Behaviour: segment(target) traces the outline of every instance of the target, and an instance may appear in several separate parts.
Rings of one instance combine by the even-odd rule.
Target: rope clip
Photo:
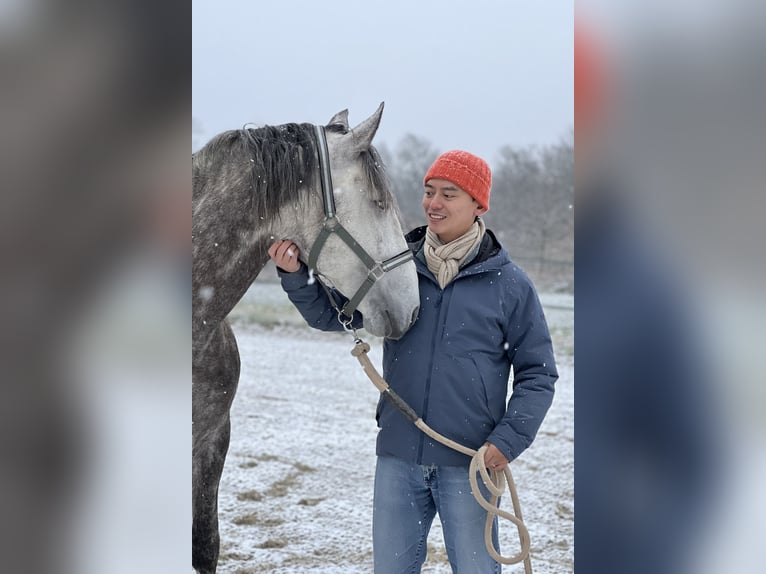
[[[337,316],[339,322],[342,326],[344,330],[348,333],[352,334],[356,342],[361,342],[361,339],[357,333],[357,331],[352,325],[353,321],[353,317],[346,316],[342,309],[338,309]],[[348,317],[345,320],[344,317]]]

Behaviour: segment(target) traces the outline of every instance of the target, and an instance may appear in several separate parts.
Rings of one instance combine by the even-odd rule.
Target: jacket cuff
[[[280,279],[283,290],[287,292],[294,291],[307,285],[309,277],[307,266],[301,262],[299,269],[294,272],[288,272],[277,267],[277,272]]]
[[[514,447],[511,442],[507,440],[498,432],[493,432],[485,440],[495,446],[506,458],[510,462],[518,457],[524,449],[522,448]]]

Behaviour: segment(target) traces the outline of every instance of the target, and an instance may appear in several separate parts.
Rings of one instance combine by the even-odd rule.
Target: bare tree
[[[407,134],[400,141],[394,153],[387,158],[386,154],[390,153],[387,148],[379,145],[379,150],[386,161],[388,167],[387,172],[391,180],[393,191],[397,198],[404,225],[408,229],[424,224],[421,202],[423,191],[423,178],[428,169],[439,154],[438,150],[427,140],[412,134]]]
[[[492,209],[485,218],[489,227],[494,229],[511,254],[538,282],[548,288],[572,290],[573,284],[573,237],[574,159],[573,136],[571,132],[557,144],[540,148],[531,147],[517,148],[506,146],[500,149],[500,160],[493,171]]]

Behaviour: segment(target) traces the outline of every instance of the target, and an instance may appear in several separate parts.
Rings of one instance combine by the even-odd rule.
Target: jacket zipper
[[[424,398],[421,413],[421,417],[427,416],[429,402],[431,381],[432,381],[434,363],[435,359],[435,351],[443,310],[444,292],[437,284],[438,292],[438,309],[437,320],[435,321],[431,344],[430,355],[430,360],[428,372],[428,377],[424,392]],[[420,433],[420,438],[417,459],[417,464],[422,465],[424,444],[426,437],[425,433]]]

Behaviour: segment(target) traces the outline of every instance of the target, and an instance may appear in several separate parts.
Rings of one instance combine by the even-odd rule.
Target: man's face
[[[442,179],[430,179],[426,184],[422,203],[427,220],[428,228],[439,237],[442,242],[446,243],[450,242],[466,233],[475,221],[475,217],[486,211],[467,193],[453,183]]]

